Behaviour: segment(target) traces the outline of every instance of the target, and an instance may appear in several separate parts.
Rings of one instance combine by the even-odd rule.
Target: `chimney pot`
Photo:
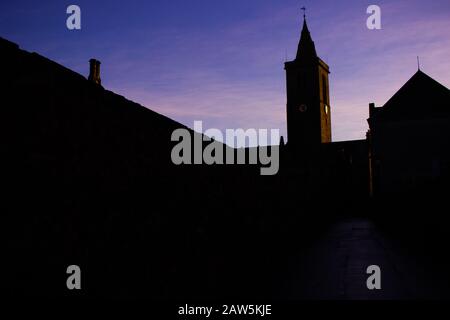
[[[369,106],[369,117],[372,117],[374,115],[375,111],[375,103],[370,103]]]
[[[93,82],[99,85],[101,85],[100,70],[100,61],[99,61],[95,59],[91,59],[89,60],[90,64],[90,73],[88,79],[88,80]]]

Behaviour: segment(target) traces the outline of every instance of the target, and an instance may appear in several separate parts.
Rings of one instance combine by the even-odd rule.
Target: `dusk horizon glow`
[[[36,52],[87,77],[89,70],[88,59],[95,58],[102,62],[101,76],[104,87],[192,128],[195,120],[202,120],[205,128],[231,128],[280,129],[280,133],[286,138],[286,90],[284,62],[295,58],[303,18],[300,8],[306,5],[308,26],[320,57],[330,66],[330,92],[333,141],[363,139],[367,130],[368,106],[371,101],[381,107],[417,70],[417,56],[420,57],[421,70],[445,86],[450,88],[450,39],[447,34],[450,29],[450,4],[449,0],[425,1],[347,1],[343,4],[328,0],[320,1],[276,0],[233,2],[197,0],[188,2],[155,0],[151,1],[128,1],[125,6],[118,1],[75,1],[82,11],[82,30],[72,32],[66,28],[66,7],[73,3],[52,1],[37,4],[30,1],[19,1],[0,4],[0,36],[16,43],[24,50]],[[382,14],[382,30],[370,30],[366,27],[367,7],[372,4],[380,6]]]

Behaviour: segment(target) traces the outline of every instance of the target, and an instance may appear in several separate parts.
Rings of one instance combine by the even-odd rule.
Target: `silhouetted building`
[[[295,61],[286,62],[288,140],[280,139],[280,172],[274,176],[261,176],[258,165],[174,165],[170,155],[175,143],[170,139],[174,130],[187,127],[101,87],[100,61],[91,59],[87,78],[39,55],[22,50],[15,44],[0,37],[0,80],[1,96],[0,125],[3,196],[6,209],[2,212],[6,227],[6,261],[11,261],[4,284],[7,292],[26,292],[30,294],[68,294],[59,276],[74,262],[89,267],[90,284],[82,293],[91,296],[149,296],[155,298],[250,296],[270,296],[279,285],[276,276],[270,285],[263,281],[267,272],[284,273],[286,253],[304,232],[308,236],[309,221],[317,219],[321,222],[338,213],[337,207],[365,211],[367,204],[358,204],[371,194],[396,193],[429,185],[438,186],[449,182],[449,155],[450,99],[449,90],[420,71],[381,108],[371,105],[367,140],[332,142],[328,65],[319,58],[305,20]],[[279,146],[269,146],[272,152]]]
[[[288,145],[290,149],[309,148],[325,143],[331,142],[331,113],[329,97],[329,85],[328,81],[329,69],[328,65],[321,59],[317,55],[314,43],[312,39],[305,18],[298,47],[297,55],[295,61],[285,62],[287,94],[287,117]]]
[[[440,188],[448,181],[449,174],[450,102],[450,94],[448,89],[419,70],[382,108],[375,108],[374,104],[370,105],[369,131],[366,139],[353,141],[335,143],[331,141],[331,114],[328,75],[330,70],[327,64],[317,56],[316,50],[305,19],[298,48],[296,59],[285,64],[287,78],[287,114],[288,138],[286,150],[291,161],[288,165],[290,172],[298,172],[299,167],[308,173],[308,184],[318,189],[314,192],[319,194],[328,187],[335,187],[339,197],[349,197],[388,193],[401,193],[432,186]]]
[[[450,158],[450,90],[419,70],[383,107],[376,108],[374,104],[370,104],[370,116],[368,120],[370,129],[369,136],[371,143],[371,163],[373,175],[374,191],[380,193],[406,193],[415,190],[442,188],[449,182]]]
[[[357,196],[367,196],[369,192],[369,174],[368,151],[366,140],[360,140],[336,143],[332,143],[330,98],[328,76],[330,72],[329,66],[318,56],[305,17],[295,61],[285,62],[287,94],[287,120],[288,138],[286,151],[290,160],[288,165],[290,174],[301,171],[306,172],[301,178],[309,185],[313,195],[320,195],[330,188],[337,197],[351,198]]]

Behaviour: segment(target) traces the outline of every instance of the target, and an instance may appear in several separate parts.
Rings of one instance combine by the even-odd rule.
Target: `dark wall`
[[[65,288],[67,265],[78,264],[83,271],[84,287],[80,295],[91,297],[149,297],[158,299],[233,296],[256,297],[272,297],[280,284],[277,275],[282,275],[291,246],[306,241],[315,232],[312,226],[332,220],[340,213],[339,204],[333,201],[323,203],[317,208],[317,200],[324,194],[331,200],[348,173],[337,174],[337,179],[330,179],[329,172],[346,166],[347,160],[331,169],[327,166],[337,160],[337,154],[333,152],[299,161],[290,159],[288,149],[282,148],[280,173],[275,176],[261,176],[258,165],[234,165],[221,166],[189,165],[175,166],[169,157],[174,143],[170,141],[171,133],[181,125],[90,82],[84,77],[38,55],[20,50],[16,45],[1,39],[0,81],[1,95],[0,121],[2,193],[2,221],[6,240],[3,253],[7,276],[1,285],[12,294],[60,296],[75,294]],[[273,276],[267,281],[259,281],[269,273]]]
[[[450,125],[450,120],[445,118],[428,119],[403,121],[380,121],[373,124],[371,129],[373,157],[374,183],[375,191],[381,194],[406,193],[420,190],[426,192],[444,187],[449,180],[450,148],[450,134],[448,129]]]

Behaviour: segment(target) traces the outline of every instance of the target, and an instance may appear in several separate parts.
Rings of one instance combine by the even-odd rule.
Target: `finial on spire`
[[[417,57],[418,71],[420,71],[420,59],[418,55]]]
[[[300,41],[298,47],[296,60],[298,60],[302,55],[305,59],[305,57],[316,58],[317,56],[315,48],[314,43],[309,32],[306,20],[306,8],[302,6],[301,10],[303,10],[304,14],[304,18]]]

